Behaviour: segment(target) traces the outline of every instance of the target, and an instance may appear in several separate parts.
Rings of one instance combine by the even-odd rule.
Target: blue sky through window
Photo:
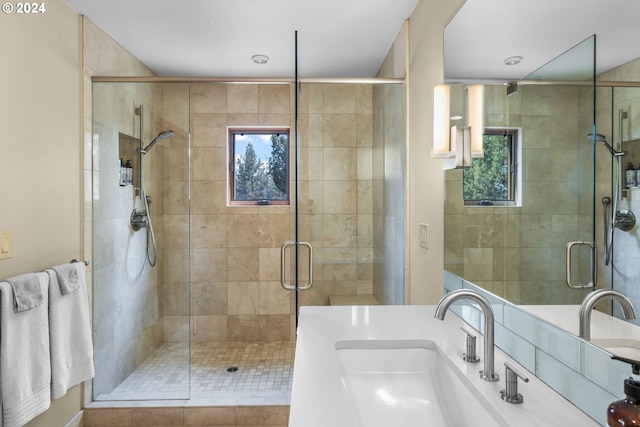
[[[235,150],[236,156],[244,156],[247,147],[250,142],[252,144],[258,158],[262,161],[268,161],[271,155],[271,134],[264,133],[260,134],[246,134],[236,134],[235,141]]]

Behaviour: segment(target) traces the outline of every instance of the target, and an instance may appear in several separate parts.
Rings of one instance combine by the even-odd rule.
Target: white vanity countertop
[[[500,376],[500,382],[487,382],[479,378],[479,371],[483,369],[483,362],[469,365],[460,358],[464,351],[465,335],[460,329],[461,325],[471,329],[452,312],[446,314],[444,322],[434,318],[435,306],[330,306],[326,307],[302,307],[298,328],[289,427],[344,427],[354,425],[352,416],[341,380],[338,355],[335,349],[335,342],[343,340],[405,340],[424,339],[434,341],[448,357],[454,360],[455,367],[471,379],[473,385],[482,395],[487,396],[491,406],[511,425],[526,426],[546,426],[567,425],[598,426],[596,422],[507,356],[499,349],[495,349],[495,370]],[[529,377],[529,383],[519,382],[519,391],[524,397],[524,404],[511,404],[500,399],[500,391],[504,389],[504,361],[508,361]],[[484,338],[479,336],[477,353],[482,357]],[[466,410],[462,404],[460,410]]]

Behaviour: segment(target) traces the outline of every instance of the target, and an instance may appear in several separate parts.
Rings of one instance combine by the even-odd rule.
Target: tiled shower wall
[[[185,88],[178,85],[164,93],[164,120],[175,112],[189,111],[191,144],[191,299],[184,291],[181,268],[190,251],[172,238],[174,233],[180,234],[190,225],[187,213],[180,211],[182,191],[186,167],[173,152],[169,142],[163,143],[164,163],[163,170],[165,235],[163,245],[164,271],[163,296],[165,339],[171,341],[187,339],[181,329],[191,309],[192,340],[197,341],[251,341],[290,340],[294,338],[295,312],[295,296],[280,286],[280,245],[294,237],[294,206],[227,206],[227,126],[291,126],[293,136],[293,86],[286,84],[244,84],[192,83]],[[313,243],[316,259],[313,289],[300,293],[300,304],[325,305],[332,294],[372,293],[372,246],[371,141],[372,89],[370,85],[303,85],[300,100],[300,239]]]
[[[131,372],[142,361],[152,353],[163,340],[160,299],[161,273],[147,266],[145,231],[133,232],[130,227],[129,218],[133,208],[142,209],[138,190],[130,186],[120,187],[118,183],[119,134],[124,133],[137,138],[140,134],[140,124],[134,113],[135,106],[142,105],[148,107],[146,130],[142,135],[150,135],[155,115],[151,110],[151,105],[161,105],[161,93],[155,85],[141,85],[104,83],[94,85],[93,138],[93,160],[94,164],[93,183],[93,321],[95,347],[96,377],[93,390],[98,394],[108,392]],[[160,194],[158,183],[151,179],[146,179],[146,186],[149,194]],[[155,220],[154,227],[161,233],[162,223]],[[154,220],[161,217],[161,211],[157,211]],[[130,159],[137,169],[136,159]]]
[[[640,87],[621,87],[613,88],[598,88],[598,113],[597,118],[598,132],[604,134],[608,140],[617,148],[620,141],[636,140],[640,138]],[[639,227],[637,226],[628,232],[624,232],[618,229],[614,231],[613,268],[609,266],[603,270],[613,278],[613,288],[621,292],[630,298],[636,308],[640,306],[640,293],[638,284],[640,280],[637,266],[640,259],[640,250],[638,243],[640,236]],[[640,78],[640,58],[600,76],[600,80],[611,81],[630,81],[637,82]],[[602,161],[603,172],[598,181],[602,191],[597,194],[596,203],[605,195],[612,196],[611,161]],[[640,218],[640,186],[630,190],[618,205],[618,209],[629,209]],[[626,168],[627,162],[632,162],[637,169],[640,159],[640,143],[636,141],[625,144],[622,149],[628,151],[628,155],[622,158],[622,169]],[[619,110],[627,111],[627,118],[619,122]],[[602,216],[596,224],[599,232],[602,222]],[[618,313],[620,309],[617,304],[612,307]],[[596,211],[601,215],[602,209],[599,205]],[[629,321],[640,325],[639,319]],[[604,287],[612,286],[608,282]],[[601,156],[605,159],[609,156]]]
[[[140,271],[144,261],[144,242],[141,235],[130,235],[128,217],[135,203],[133,189],[119,187],[117,182],[118,132],[139,138],[139,123],[135,119],[134,108],[141,103],[150,106],[158,103],[160,93],[148,86],[144,88],[102,86],[95,95],[105,97],[110,101],[94,107],[91,76],[112,75],[153,76],[152,72],[127,52],[88,19],[83,18],[84,97],[85,207],[85,259],[91,260],[89,279],[91,285],[93,306],[94,345],[96,378],[93,384],[97,394],[110,391],[123,378],[162,341],[162,327],[159,309],[159,290],[155,272]],[[144,123],[144,134],[148,135],[152,132],[153,118]]]
[[[462,170],[446,171],[445,230],[445,268],[450,271],[503,297],[520,304],[579,303],[584,297],[584,291],[571,290],[565,285],[566,257],[566,244],[570,241],[591,239],[591,194],[592,178],[589,172],[592,166],[591,147],[585,136],[591,131],[591,109],[593,92],[590,88],[549,86],[520,86],[517,95],[507,98],[502,85],[486,86],[485,105],[487,111],[486,126],[505,127],[509,126],[522,128],[522,207],[464,207],[462,197]]]

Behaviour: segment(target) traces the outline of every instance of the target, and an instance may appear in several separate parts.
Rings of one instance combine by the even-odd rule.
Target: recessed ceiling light
[[[261,54],[257,54],[252,56],[252,61],[257,64],[264,64],[268,63],[269,59],[269,57],[265,55]]]
[[[519,64],[523,59],[523,57],[519,56],[511,56],[513,57],[509,57],[504,60],[505,65],[506,65],[510,66]]]

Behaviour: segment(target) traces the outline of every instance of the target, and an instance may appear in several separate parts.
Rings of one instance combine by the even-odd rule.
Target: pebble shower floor
[[[156,353],[145,361],[116,388],[110,393],[99,396],[96,400],[152,400],[179,399],[206,400],[208,404],[225,405],[251,404],[268,405],[289,404],[290,400],[295,348],[295,342],[268,342],[248,343],[240,342],[230,343],[209,342],[192,344],[190,373],[187,365],[188,351],[184,344],[166,343],[161,346]]]

